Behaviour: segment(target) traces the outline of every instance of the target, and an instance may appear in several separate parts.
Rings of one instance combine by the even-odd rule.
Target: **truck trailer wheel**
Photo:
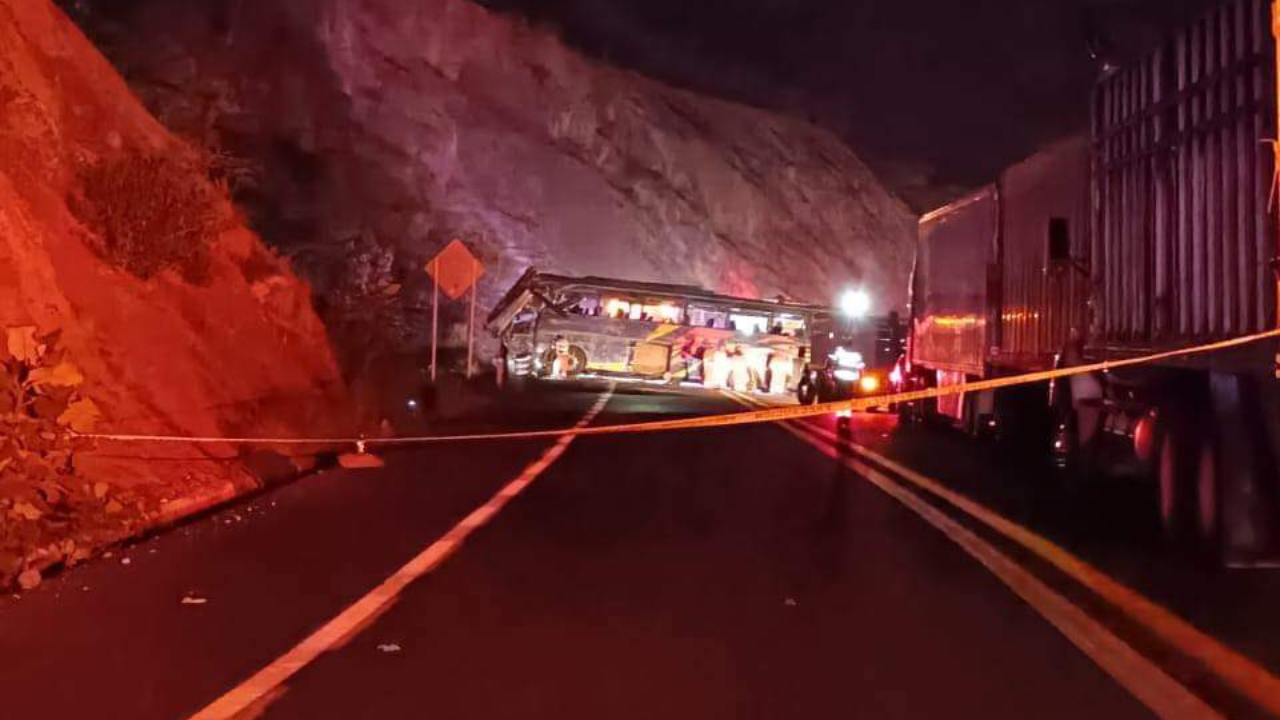
[[[1211,437],[1197,437],[1194,432],[1164,432],[1156,460],[1161,526],[1167,540],[1175,542],[1184,542],[1195,555],[1204,555],[1207,559],[1216,558],[1220,548],[1222,535],[1221,476],[1217,447]]]
[[[1156,458],[1155,469],[1158,488],[1159,516],[1162,530],[1167,540],[1178,542],[1186,539],[1196,517],[1195,507],[1198,466],[1198,447],[1192,440],[1191,433],[1175,422],[1166,421],[1167,425],[1162,433]]]
[[[1158,410],[1157,444],[1154,466],[1159,492],[1159,512],[1162,529],[1166,539],[1184,544],[1194,554],[1214,563],[1219,560],[1223,535],[1223,466],[1221,449],[1218,444],[1216,428],[1218,421],[1208,404],[1184,400],[1179,403],[1172,403]]]
[[[1196,500],[1195,514],[1197,533],[1200,549],[1209,553],[1216,553],[1220,545],[1221,533],[1221,486],[1217,447],[1211,437],[1202,437],[1198,454],[1195,482]]]

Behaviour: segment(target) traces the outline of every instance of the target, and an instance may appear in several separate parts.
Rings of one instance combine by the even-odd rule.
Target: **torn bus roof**
[[[674,298],[690,302],[700,301],[731,306],[738,310],[774,313],[789,310],[805,314],[830,313],[830,307],[782,300],[773,301],[721,295],[698,286],[637,281],[593,276],[580,277],[543,273],[530,267],[501,300],[486,320],[486,327],[492,332],[497,332],[508,324],[533,301],[540,299],[549,306],[554,306],[552,295],[568,291],[589,291],[612,292],[634,295]]]

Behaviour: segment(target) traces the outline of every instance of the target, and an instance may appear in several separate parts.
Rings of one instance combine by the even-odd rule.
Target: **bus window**
[[[565,306],[566,310],[571,314],[586,316],[598,316],[601,312],[601,299],[596,296],[587,295],[583,296],[571,296]]]
[[[512,335],[527,335],[532,333],[535,322],[537,318],[537,313],[533,312],[525,312],[520,314],[512,324],[510,331]]]
[[[805,336],[806,332],[806,324],[803,317],[791,315],[776,315],[773,319],[773,324],[771,328],[771,334],[801,338]]]
[[[727,313],[720,311],[703,307],[689,306],[689,322],[691,326],[725,329],[729,329],[729,318]]]
[[[617,298],[608,298],[604,304],[604,312],[605,316],[612,318],[624,319],[630,317],[632,313],[633,304],[628,300]]]
[[[758,334],[768,333],[769,327],[769,317],[753,315],[734,314],[729,317],[733,329],[737,332],[748,336]]]
[[[683,313],[680,307],[672,302],[662,301],[652,301],[643,306],[643,316],[651,321],[675,324],[681,324],[683,321]]]
[[[608,298],[604,304],[604,314],[608,317],[641,321],[680,324],[683,320],[682,308],[673,302],[664,300],[633,300],[617,298]]]

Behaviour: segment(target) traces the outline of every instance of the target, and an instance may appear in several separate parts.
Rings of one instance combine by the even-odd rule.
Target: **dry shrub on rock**
[[[208,278],[210,245],[219,234],[233,225],[234,218],[226,202],[224,188],[209,180],[207,168],[198,160],[178,152],[148,154],[132,152],[109,157],[87,166],[79,173],[77,190],[70,205],[79,220],[94,233],[98,252],[112,264],[144,279],[173,268],[188,282],[200,283]]]

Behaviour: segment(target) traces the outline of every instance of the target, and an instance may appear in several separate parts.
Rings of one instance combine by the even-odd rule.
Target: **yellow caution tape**
[[[800,405],[737,413],[627,424],[531,431],[385,438],[344,437],[340,438],[219,437],[97,433],[79,433],[76,437],[103,441],[135,442],[294,445],[356,445],[359,450],[374,446],[396,446],[432,443],[541,438],[574,435],[598,435],[668,431],[765,423],[806,418],[847,411],[854,411],[963,393],[986,391],[1138,366],[1166,360],[1215,352],[1280,337],[1280,328],[1252,335],[1201,345],[1128,358],[947,386],[804,406]]]

